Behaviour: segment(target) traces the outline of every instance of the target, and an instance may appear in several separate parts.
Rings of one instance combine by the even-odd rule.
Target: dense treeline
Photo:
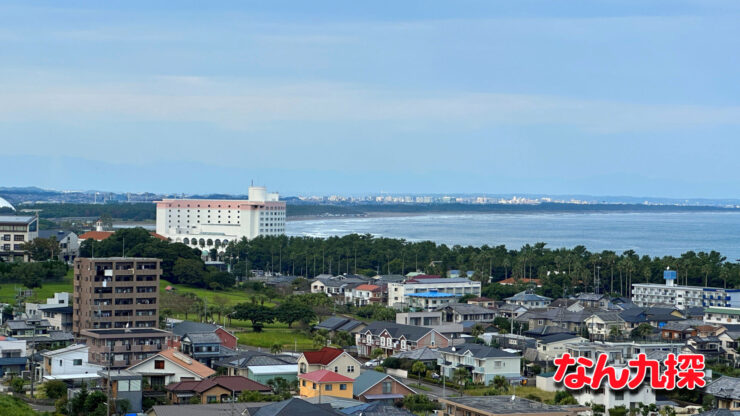
[[[678,283],[699,286],[740,287],[740,264],[730,261],[717,252],[687,252],[678,257],[670,256],[658,257],[642,256],[632,250],[619,253],[611,251],[591,252],[582,246],[551,249],[542,242],[512,250],[504,246],[449,246],[432,242],[409,242],[404,240],[353,234],[341,237],[320,238],[276,236],[232,242],[221,255],[212,250],[209,255],[233,265],[234,275],[247,276],[252,269],[311,278],[323,273],[392,274],[404,274],[417,270],[430,274],[444,275],[451,269],[474,271],[473,278],[486,282],[490,275],[495,282],[506,278],[523,279],[537,278],[542,280],[542,294],[553,297],[597,290],[601,293],[628,294],[632,283],[663,283],[663,271],[667,268],[678,271]],[[124,249],[126,256],[162,257],[163,277],[173,282],[211,288],[229,287],[235,276],[205,268],[201,249],[193,249],[181,243],[172,243],[153,238],[144,229],[122,229],[102,242],[85,241],[81,247],[81,256],[121,256]],[[484,294],[497,298],[509,293],[514,287],[503,288],[499,285],[484,285]]]
[[[92,217],[107,217],[117,219],[137,221],[154,220],[156,217],[156,205],[152,203],[118,203],[96,204],[87,204],[71,203],[69,204],[36,204],[22,205],[17,208],[20,210],[40,210],[39,215],[42,218]]]
[[[56,261],[46,261],[44,262],[0,262],[0,283],[19,283],[29,288],[40,287],[44,281],[60,281],[67,273],[68,267],[64,262]]]
[[[180,243],[173,243],[153,237],[150,233],[142,228],[131,228],[116,231],[111,237],[99,242],[89,239],[81,243],[80,250],[80,257],[118,257],[122,256],[133,257],[148,257],[162,259],[162,278],[174,283],[180,283],[213,289],[218,289],[233,286],[235,278],[229,273],[207,269],[202,258],[202,250],[194,249]]]
[[[243,240],[229,246],[223,256],[225,261],[234,262],[237,274],[254,269],[312,277],[323,273],[404,274],[414,270],[443,275],[450,269],[470,270],[475,272],[474,278],[484,281],[489,275],[496,281],[511,277],[516,279],[535,278],[542,279],[544,293],[550,297],[592,290],[598,285],[598,291],[628,295],[631,284],[644,282],[663,283],[663,271],[668,267],[677,271],[680,284],[736,287],[740,286],[740,265],[727,259],[718,252],[687,252],[678,257],[670,256],[659,257],[641,256],[632,250],[619,253],[611,251],[591,252],[582,246],[552,249],[542,242],[512,250],[502,245],[494,247],[452,246],[430,242],[410,242],[400,239],[380,238],[357,234],[340,237],[321,238],[303,237],[260,237],[249,241]]]

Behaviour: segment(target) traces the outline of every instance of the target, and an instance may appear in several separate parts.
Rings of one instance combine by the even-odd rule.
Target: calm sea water
[[[510,248],[518,248],[528,243],[546,242],[549,248],[585,246],[591,251],[613,250],[619,253],[631,249],[641,255],[646,254],[653,256],[678,255],[689,250],[700,251],[717,250],[732,261],[740,258],[740,212],[697,212],[691,213],[630,213],[526,214],[436,214],[402,217],[318,219],[288,222],[286,226],[288,235],[323,237],[356,233],[406,239],[412,241],[429,240],[450,245],[454,244],[479,246],[486,244],[493,246],[503,244]]]

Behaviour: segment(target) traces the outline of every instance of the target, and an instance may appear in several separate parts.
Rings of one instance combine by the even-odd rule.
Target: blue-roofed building
[[[456,303],[461,296],[461,295],[430,290],[431,291],[407,294],[408,302],[408,306],[414,311],[433,311],[442,306],[452,303]]]
[[[524,291],[520,292],[511,297],[504,299],[508,304],[512,304],[525,307],[529,309],[538,308],[542,308],[546,307],[551,303],[552,299],[548,297],[535,294],[533,291],[529,290]]]

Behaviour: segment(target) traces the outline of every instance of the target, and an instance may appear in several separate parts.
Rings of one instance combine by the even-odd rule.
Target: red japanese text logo
[[[600,354],[596,362],[586,357],[573,358],[570,354],[566,353],[553,361],[557,368],[553,378],[555,382],[562,382],[566,388],[576,390],[587,386],[593,389],[599,389],[604,382],[612,389],[618,390],[625,388],[632,390],[639,388],[649,375],[650,385],[653,389],[665,390],[682,389],[692,389],[704,387],[706,383],[704,379],[704,356],[700,354],[668,354],[666,360],[662,363],[657,360],[647,358],[645,354],[638,354],[636,359],[629,360],[626,367],[607,366],[608,355]],[[569,372],[569,368],[575,366],[575,372]]]

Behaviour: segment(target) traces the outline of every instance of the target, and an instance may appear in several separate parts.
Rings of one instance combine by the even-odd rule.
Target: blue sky
[[[324,2],[288,1],[243,2],[0,2],[0,163],[14,174],[3,177],[2,185],[123,191],[243,193],[251,179],[287,194],[387,192],[441,193],[450,192],[573,194],[740,198],[740,53],[740,3],[733,1],[423,1]]]

